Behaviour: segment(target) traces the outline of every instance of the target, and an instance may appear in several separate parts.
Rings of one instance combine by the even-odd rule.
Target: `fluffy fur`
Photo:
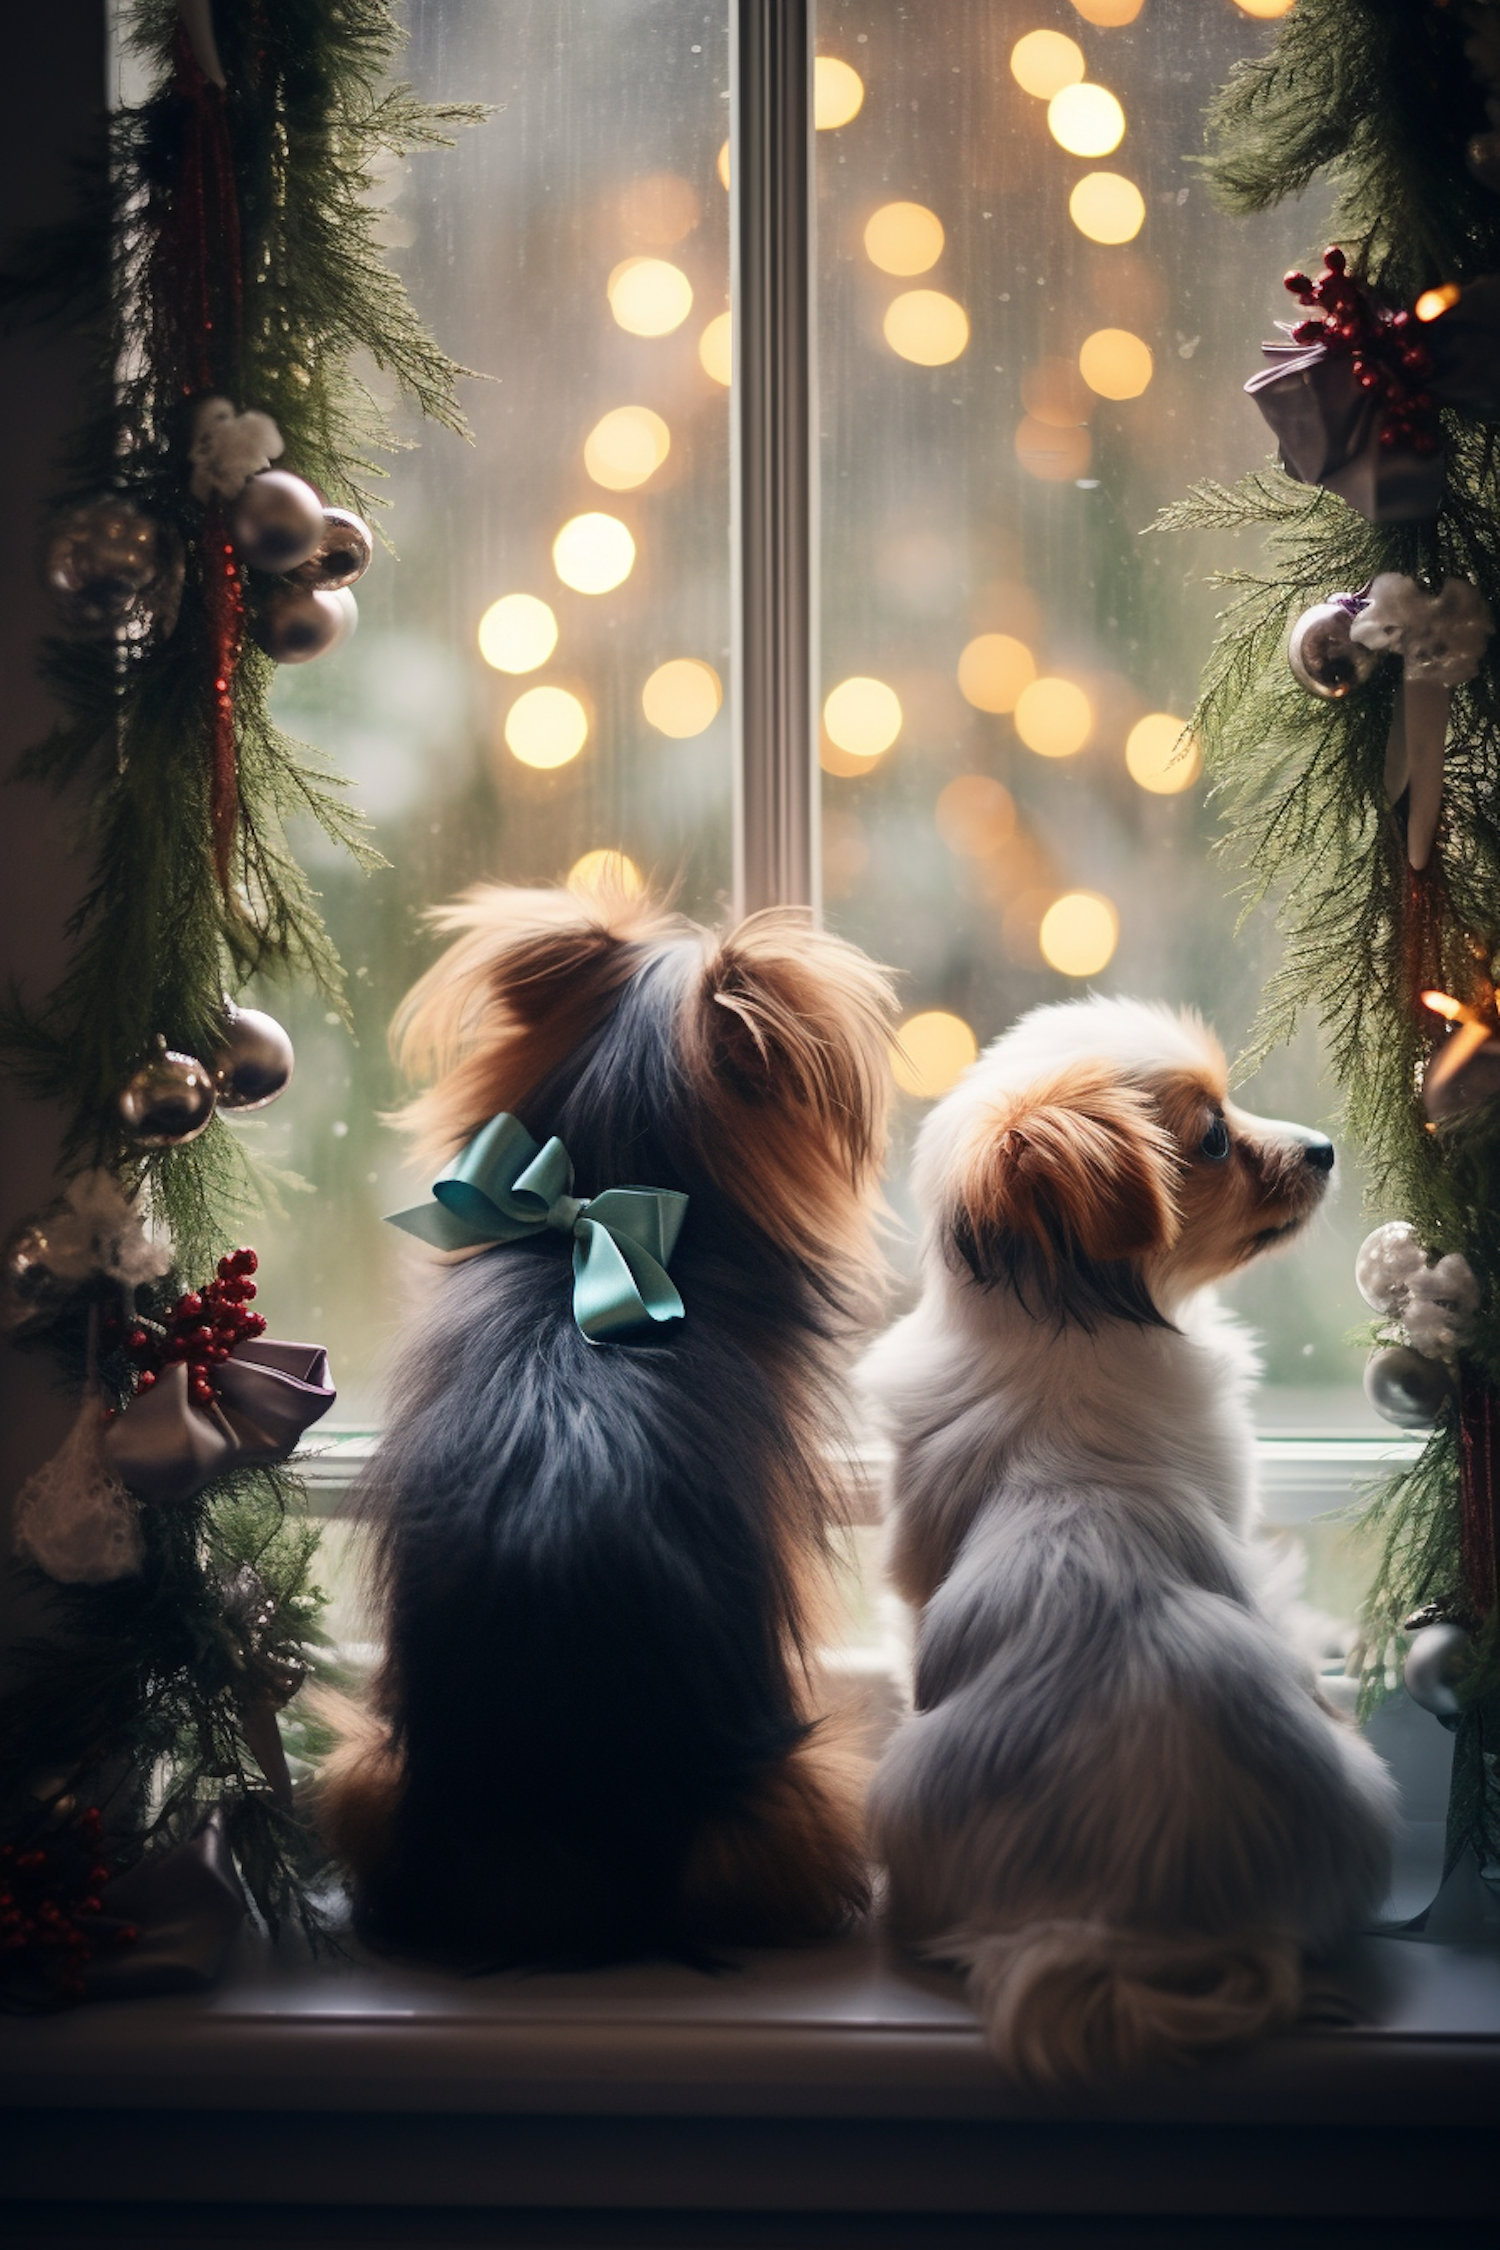
[[[596,1961],[725,1943],[803,1939],[833,1930],[865,1899],[859,1774],[818,1724],[809,1664],[829,1526],[842,1510],[842,1479],[827,1442],[841,1428],[843,1351],[871,1304],[871,1212],[883,1150],[890,992],[865,957],[790,912],[769,912],[717,937],[647,902],[482,887],[434,918],[452,943],[397,1017],[398,1052],[429,1084],[404,1117],[426,1155],[447,1158],[499,1110],[516,1112],[535,1139],[562,1138],[582,1195],[636,1182],[691,1198],[671,1269],[687,1315],[631,1344],[589,1346],[572,1320],[570,1244],[559,1234],[465,1258],[444,1272],[404,1364],[366,1499],[377,1530],[386,1647],[370,1714],[350,1722],[322,1783],[325,1826],[354,1876],[358,1927],[375,1944],[481,1964]]]
[[[1247,2041],[1298,2014],[1305,1956],[1333,1948],[1376,1911],[1386,1891],[1393,1797],[1388,1773],[1358,1734],[1319,1704],[1312,1679],[1259,1610],[1246,1538],[1253,1513],[1247,1340],[1215,1306],[1209,1285],[1298,1229],[1317,1207],[1334,1154],[1322,1135],[1245,1115],[1227,1101],[1222,1055],[1198,1020],[1130,1002],[1095,1000],[1034,1011],[988,1051],[925,1124],[914,1176],[926,1230],[921,1304],[872,1349],[862,1371],[894,1438],[892,1574],[919,1614],[915,1706],[890,1743],[873,1786],[873,1830],[890,1870],[890,1919],[901,1940],[966,1967],[994,2052],[1021,2081],[1077,2084]]]

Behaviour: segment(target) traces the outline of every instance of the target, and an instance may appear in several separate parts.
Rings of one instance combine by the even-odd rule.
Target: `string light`
[[[955,1014],[937,1010],[918,1013],[900,1025],[892,1055],[893,1074],[903,1090],[924,1099],[936,1099],[949,1090],[977,1058],[978,1044],[970,1025]]]
[[[897,740],[903,720],[902,706],[894,690],[884,681],[868,676],[854,676],[842,682],[828,694],[823,707],[823,724],[832,743],[847,755],[868,761],[878,758]]]
[[[970,640],[960,655],[957,671],[958,685],[966,700],[976,709],[996,714],[1013,712],[1020,693],[1036,678],[1036,667],[1031,652],[1023,641],[1002,633],[987,633]]]
[[[1126,329],[1108,328],[1093,332],[1080,347],[1078,366],[1086,385],[1099,396],[1118,401],[1139,397],[1149,385],[1154,371],[1153,354],[1144,341]]]
[[[732,382],[733,348],[732,341],[732,313],[725,311],[711,320],[700,337],[698,348],[700,363],[712,379],[727,388]]]
[[[1013,47],[1010,58],[1010,69],[1013,77],[1022,90],[1036,98],[1050,101],[1062,88],[1083,80],[1085,71],[1084,56],[1077,43],[1064,34],[1051,30],[1038,30],[1024,35]]]
[[[969,321],[963,307],[945,293],[933,290],[915,290],[899,294],[886,309],[882,329],[890,348],[905,360],[925,367],[949,364],[961,355],[969,340]]]
[[[1038,937],[1039,950],[1049,966],[1070,977],[1083,978],[1095,975],[1106,966],[1116,950],[1119,933],[1118,914],[1109,899],[1091,892],[1075,892],[1058,897],[1042,917]]]
[[[850,122],[858,114],[864,99],[864,84],[858,73],[847,63],[835,57],[817,56],[814,65],[814,122],[816,131],[836,129]]]
[[[478,644],[483,659],[495,669],[514,675],[539,668],[553,652],[559,635],[555,614],[545,601],[522,592],[501,597],[487,608],[478,625]]]
[[[612,590],[628,577],[635,563],[635,544],[626,526],[613,516],[590,511],[573,518],[562,527],[553,544],[553,562],[559,578],[573,590],[595,596]]]
[[[1070,154],[1093,159],[1111,153],[1124,137],[1126,122],[1123,108],[1115,96],[1102,86],[1082,81],[1062,88],[1050,100],[1047,115],[1048,128],[1055,141]]]
[[[646,681],[642,694],[642,706],[648,722],[664,735],[676,739],[690,738],[703,732],[714,720],[722,704],[722,685],[714,667],[695,659],[672,659],[659,666]]]
[[[936,263],[944,247],[945,238],[942,223],[928,207],[912,202],[900,201],[882,206],[869,218],[864,231],[864,245],[871,262],[883,271],[896,276],[909,276],[925,272]]]
[[[609,891],[622,892],[629,898],[641,897],[645,889],[644,879],[636,863],[624,852],[615,848],[596,848],[583,853],[568,871],[565,885],[577,895],[586,897]]]
[[[1078,181],[1069,197],[1069,213],[1074,224],[1088,239],[1108,246],[1133,241],[1145,220],[1145,203],[1140,191],[1132,181],[1113,172],[1091,172]]]
[[[999,781],[984,775],[962,775],[947,784],[939,794],[934,809],[935,824],[942,840],[956,856],[977,859],[988,858],[1003,848],[1017,832],[1017,813],[1013,798]]]
[[[570,692],[557,686],[539,686],[523,693],[507,713],[504,730],[506,744],[519,762],[537,769],[553,769],[569,762],[581,751],[588,735],[588,718],[581,701]]]
[[[1198,779],[1202,769],[1201,753],[1196,738],[1185,738],[1185,721],[1166,713],[1151,713],[1140,719],[1130,731],[1125,744],[1125,763],[1130,776],[1142,789],[1155,794],[1176,794],[1188,789]]]
[[[1145,0],[1072,0],[1075,12],[1092,25],[1103,28],[1118,27],[1134,22],[1140,13]]]
[[[669,427],[661,416],[644,406],[629,405],[608,411],[590,432],[584,447],[584,465],[592,480],[610,490],[630,490],[644,484],[668,456],[671,440]]]
[[[634,256],[615,266],[608,279],[607,294],[614,320],[627,332],[647,338],[657,338],[673,332],[686,318],[693,304],[693,290],[686,274],[666,260]]]
[[[1093,727],[1093,711],[1086,692],[1074,682],[1053,676],[1036,679],[1019,694],[1014,714],[1017,733],[1025,745],[1039,756],[1058,759],[1074,756],[1086,745]]]

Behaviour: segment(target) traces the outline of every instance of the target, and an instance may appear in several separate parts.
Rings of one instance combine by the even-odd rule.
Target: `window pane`
[[[1215,211],[1194,163],[1206,100],[1268,32],[1227,0],[1075,8],[1061,0],[975,6],[967,0],[825,0],[818,13],[818,52],[862,82],[858,108],[818,134],[820,316],[824,877],[829,920],[907,972],[910,1075],[927,1092],[949,1083],[973,1052],[1028,1006],[1097,988],[1199,1005],[1233,1048],[1246,1031],[1277,944],[1262,920],[1238,940],[1195,750],[1180,741],[1218,606],[1203,574],[1255,558],[1142,531],[1195,478],[1231,479],[1268,457],[1270,435],[1242,388],[1286,303],[1279,276],[1320,239],[1318,212],[1303,206],[1247,224]],[[1345,1387],[1337,1419],[1372,1428],[1343,1336],[1361,1312],[1348,1275],[1363,1223],[1356,1184],[1346,1179],[1338,1212],[1312,1243],[1236,1286],[1264,1330],[1277,1383]],[[1334,1105],[1311,1038],[1263,1072],[1252,1106],[1314,1123]]]
[[[343,1421],[374,1418],[378,1357],[393,1320],[395,1242],[378,1217],[418,1192],[380,1115],[399,1093],[385,1055],[385,1028],[397,999],[431,954],[419,913],[474,879],[551,880],[607,851],[677,885],[686,910],[706,913],[730,882],[727,200],[719,159],[729,129],[727,11],[678,0],[515,0],[487,8],[413,0],[404,70],[426,98],[489,102],[494,112],[445,151],[395,169],[387,234],[419,308],[447,349],[489,380],[463,385],[474,447],[406,419],[415,448],[392,461],[389,529],[401,559],[381,554],[359,588],[361,630],[346,651],[278,676],[278,716],[348,774],[392,868],[366,879],[305,833],[298,838],[350,974],[358,1045],[307,996],[263,995],[294,1031],[299,1069],[289,1097],[243,1129],[316,1191],[287,1195],[285,1219],[261,1227],[266,1307],[279,1333],[316,1335],[332,1348]]]

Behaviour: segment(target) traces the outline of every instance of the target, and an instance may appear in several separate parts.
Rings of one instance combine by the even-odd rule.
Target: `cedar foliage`
[[[308,814],[360,861],[377,863],[338,776],[273,722],[267,706],[274,667],[247,636],[232,680],[239,793],[230,880],[221,882],[212,838],[206,512],[188,491],[192,408],[211,392],[272,415],[286,444],[279,463],[368,517],[396,438],[359,365],[372,364],[441,428],[464,435],[452,363],[430,339],[377,244],[382,169],[449,140],[479,109],[425,105],[389,75],[402,41],[388,0],[214,0],[213,25],[228,84],[223,105],[238,235],[210,194],[191,281],[194,141],[193,73],[173,0],[131,0],[123,25],[151,91],[110,120],[105,160],[83,170],[74,214],[14,246],[0,280],[0,309],[14,318],[64,318],[90,341],[92,405],[61,466],[57,510],[114,494],[178,536],[187,566],[178,624],[90,637],[60,628],[40,658],[63,716],[22,762],[20,777],[55,788],[86,783],[91,876],[69,927],[74,949],[62,983],[38,1004],[12,990],[0,1005],[0,1049],[32,1090],[62,1101],[70,1118],[64,1162],[110,1165],[170,1232],[179,1270],[140,1302],[155,1312],[207,1277],[258,1201],[244,1150],[222,1118],[190,1145],[143,1151],[124,1135],[116,1096],[152,1040],[204,1057],[223,1041],[225,996],[253,975],[304,974],[342,1008],[342,973],[309,883],[285,840],[288,819]],[[103,1587],[50,1588],[56,1636],[13,1655],[0,1715],[0,1833],[35,1834],[54,1796],[82,1791],[105,1805],[117,1858],[183,1840],[217,1798],[250,1893],[273,1928],[291,1912],[311,1928],[312,1838],[266,1789],[240,1722],[257,1694],[277,1700],[320,1641],[312,1530],[289,1472],[256,1468],[222,1476],[184,1507],[143,1509],[146,1557],[140,1574]],[[85,1380],[86,1306],[24,1338],[52,1355],[70,1386]],[[128,1367],[118,1352],[97,1369],[106,1395],[129,1398]],[[244,573],[248,607],[276,582]],[[182,318],[197,289],[211,321]]]
[[[1286,942],[1252,1041],[1252,1060],[1289,1035],[1307,1009],[1320,1019],[1345,1097],[1348,1126],[1368,1158],[1379,1203],[1408,1217],[1432,1252],[1461,1251],[1483,1290],[1483,1307],[1466,1350],[1465,1382],[1500,1387],[1500,1103],[1429,1133],[1420,1101],[1421,1072],[1439,1028],[1415,997],[1421,983],[1490,1006],[1500,947],[1500,637],[1492,642],[1479,676],[1453,693],[1442,824],[1420,924],[1400,810],[1385,804],[1382,769],[1400,666],[1386,664],[1366,687],[1335,703],[1313,700],[1289,674],[1287,631],[1304,608],[1392,571],[1438,586],[1449,574],[1473,582],[1500,619],[1500,461],[1494,422],[1444,411],[1445,496],[1434,522],[1369,524],[1335,496],[1262,468],[1230,487],[1201,483],[1159,519],[1159,528],[1263,532],[1262,563],[1218,577],[1228,596],[1194,716],[1226,820],[1226,849],[1245,874],[1246,905],[1273,900]],[[1347,252],[1350,271],[1391,303],[1409,306],[1424,288],[1500,272],[1500,198],[1469,174],[1464,146],[1487,126],[1482,92],[1463,50],[1469,26],[1445,0],[1299,0],[1266,53],[1239,66],[1209,111],[1206,169],[1218,197],[1234,211],[1263,211],[1322,177],[1335,192],[1331,235]],[[1405,1616],[1426,1603],[1460,1600],[1460,1431],[1446,1424],[1373,1502],[1366,1518],[1382,1550],[1363,1635],[1367,1699],[1390,1685],[1400,1661]],[[1491,1613],[1467,1684],[1450,1813],[1448,1866],[1469,1846],[1490,1860],[1500,1844],[1500,1797],[1483,1786],[1483,1742],[1500,1740],[1500,1650]],[[1289,241],[1287,251],[1316,270],[1322,246]]]

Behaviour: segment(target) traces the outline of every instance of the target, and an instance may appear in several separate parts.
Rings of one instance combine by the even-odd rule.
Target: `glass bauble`
[[[254,629],[259,646],[279,665],[309,662],[341,645],[354,631],[358,614],[353,595],[346,589],[328,591],[291,583],[272,592],[263,604]]]
[[[294,1065],[293,1043],[283,1027],[270,1015],[254,1008],[230,1008],[226,1038],[208,1062],[219,1106],[228,1110],[260,1109],[277,1099],[290,1083]]]
[[[324,507],[311,484],[285,470],[269,469],[250,477],[229,510],[228,523],[230,537],[241,561],[255,569],[281,574],[301,564],[312,554],[324,533]]]
[[[330,508],[323,510],[324,534],[310,556],[288,574],[295,583],[328,592],[349,586],[356,582],[369,566],[373,553],[373,536],[368,525],[352,511]]]
[[[210,1072],[196,1058],[162,1048],[134,1070],[118,1097],[121,1117],[133,1140],[149,1148],[182,1145],[196,1138],[211,1122],[217,1101]]]
[[[1309,692],[1323,699],[1341,699],[1363,684],[1377,668],[1380,659],[1377,653],[1351,639],[1351,616],[1344,603],[1349,597],[1335,597],[1303,611],[1292,627],[1287,654],[1292,673]]]
[[[1377,1349],[1367,1363],[1363,1386],[1370,1403],[1384,1419],[1403,1429],[1428,1430],[1439,1420],[1454,1392],[1452,1376],[1444,1365],[1400,1344]]]
[[[62,519],[48,541],[45,563],[46,581],[61,600],[73,622],[93,629],[120,625],[136,610],[170,561],[170,543],[155,522],[125,500],[106,499],[78,506]]]

